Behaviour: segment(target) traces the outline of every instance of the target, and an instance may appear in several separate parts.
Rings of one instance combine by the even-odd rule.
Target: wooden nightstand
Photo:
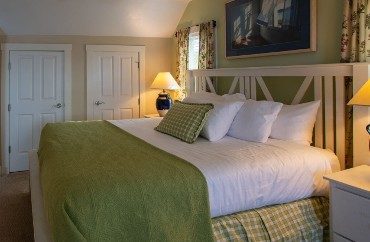
[[[144,115],[144,118],[153,118],[160,117],[159,114],[148,114]]]
[[[330,181],[330,213],[331,235],[332,241],[354,241],[358,242],[365,241],[370,241],[370,166],[363,165],[354,168],[338,172],[325,176],[324,178]]]

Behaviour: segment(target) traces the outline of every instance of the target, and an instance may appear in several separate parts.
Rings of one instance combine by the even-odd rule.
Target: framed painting
[[[316,0],[234,0],[225,4],[226,16],[226,58],[238,58],[268,55],[277,55],[301,52],[316,51]]]

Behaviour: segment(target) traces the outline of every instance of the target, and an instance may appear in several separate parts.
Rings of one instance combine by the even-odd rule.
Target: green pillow
[[[200,133],[203,127],[207,120],[209,111],[213,109],[213,104],[192,104],[186,103],[176,102],[173,106],[167,113],[155,130],[172,136],[184,141],[188,143],[192,143],[196,140]]]

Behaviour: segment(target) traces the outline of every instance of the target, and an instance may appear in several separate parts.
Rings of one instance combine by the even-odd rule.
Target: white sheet
[[[228,136],[214,143],[199,137],[194,144],[188,144],[170,136],[158,132],[154,130],[162,118],[153,119],[141,119],[110,121],[111,123],[161,149],[173,154],[193,164],[202,172],[206,179],[208,187],[211,216],[216,217],[263,206],[284,203],[312,196],[328,194],[328,182],[323,179],[323,175],[339,170],[340,165],[338,159],[333,152],[317,148],[286,141],[269,139],[266,144],[243,141]]]

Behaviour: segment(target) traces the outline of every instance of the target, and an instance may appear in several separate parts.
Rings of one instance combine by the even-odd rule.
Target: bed
[[[113,121],[95,124],[111,130],[115,129],[124,131],[127,137],[131,136],[148,144],[147,149],[155,148],[188,162],[201,172],[206,182],[208,194],[207,201],[202,205],[207,204],[211,221],[213,237],[217,240],[257,240],[255,241],[287,239],[323,240],[328,228],[327,215],[328,202],[326,196],[328,192],[328,184],[322,179],[323,175],[340,169],[344,161],[344,117],[343,112],[345,103],[343,94],[344,86],[344,77],[352,75],[352,65],[327,65],[316,69],[312,66],[261,68],[227,69],[189,71],[188,89],[192,92],[200,92],[208,90],[216,92],[210,77],[227,76],[236,76],[231,84],[230,93],[235,92],[238,84],[239,91],[249,98],[256,99],[258,84],[267,100],[273,100],[261,76],[307,76],[292,103],[299,103],[313,80],[316,100],[324,100],[318,115],[315,131],[315,147],[278,140],[270,139],[264,144],[242,141],[228,136],[217,142],[210,142],[200,138],[193,144],[187,144],[167,135],[154,131],[154,127],[159,123],[161,119],[145,119]],[[45,209],[41,181],[39,158],[35,151],[30,151],[31,190],[34,220],[35,241],[52,241],[52,230],[49,223],[51,212]],[[297,212],[287,216],[278,216],[292,211]],[[287,225],[279,230],[279,222]],[[336,85],[327,85],[330,81]],[[325,85],[325,93],[321,93]],[[325,75],[324,80],[321,75]]]

